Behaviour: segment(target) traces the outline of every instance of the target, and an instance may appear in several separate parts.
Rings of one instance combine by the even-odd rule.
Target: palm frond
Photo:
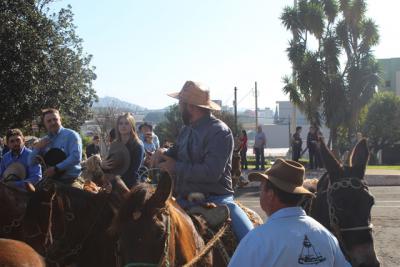
[[[361,53],[365,54],[369,52],[372,46],[376,46],[379,42],[379,38],[378,27],[372,19],[365,19],[362,23],[361,37],[362,39],[360,45],[360,49]]]
[[[334,22],[338,14],[339,8],[337,0],[323,0],[324,10],[325,13],[329,22],[332,23]]]
[[[300,36],[302,28],[301,24],[299,21],[298,15],[297,13],[297,9],[289,6],[285,7],[280,19],[283,25],[286,29],[286,30],[290,30],[295,38],[297,38]]]

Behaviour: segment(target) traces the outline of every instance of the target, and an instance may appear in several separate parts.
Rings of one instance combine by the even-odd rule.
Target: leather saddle
[[[190,214],[196,215],[200,215],[204,218],[208,225],[211,229],[216,230],[220,228],[224,223],[230,219],[230,213],[228,207],[225,205],[222,205],[218,206],[207,207],[201,206],[195,206],[191,208],[190,208],[186,211]]]

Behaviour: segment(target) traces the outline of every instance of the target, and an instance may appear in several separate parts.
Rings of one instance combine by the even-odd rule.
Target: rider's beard
[[[187,106],[184,106],[184,107],[181,113],[182,120],[185,125],[189,125],[190,123],[191,115],[187,108]]]

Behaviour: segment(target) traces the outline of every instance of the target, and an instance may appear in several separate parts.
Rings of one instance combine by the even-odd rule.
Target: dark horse
[[[20,240],[26,242],[41,254],[45,254],[45,247],[48,240],[49,225],[50,205],[49,200],[45,200],[38,198],[38,194],[32,191],[24,191],[18,188],[12,187],[4,183],[0,182],[0,238],[6,238]]]
[[[222,262],[220,254],[215,252],[213,244],[219,243],[218,234],[221,230],[217,233],[217,237],[206,242],[202,237],[202,233],[205,228],[205,223],[194,220],[195,224],[189,216],[179,206],[171,196],[172,188],[172,181],[170,177],[167,173],[162,173],[156,190],[149,184],[140,184],[132,189],[125,202],[123,203],[113,224],[111,230],[119,236],[119,253],[122,266],[184,266],[187,264],[193,266],[220,266]],[[202,226],[199,230],[195,226]]]
[[[362,139],[355,147],[350,155],[348,166],[343,166],[334,156],[324,143],[321,144],[321,153],[327,172],[322,177],[318,183],[317,188],[317,196],[312,205],[311,216],[317,220],[332,232],[337,238],[344,253],[353,266],[375,267],[380,265],[375,253],[373,240],[371,218],[371,209],[374,203],[374,198],[369,191],[366,183],[364,177],[366,166],[369,158],[369,154],[366,139]]]
[[[80,266],[116,266],[116,259],[114,251],[115,240],[105,231],[110,227],[112,220],[118,209],[124,194],[130,192],[116,176],[116,180],[110,193],[103,192],[95,194],[54,182],[49,180],[34,192],[25,192],[0,184],[0,237],[10,238],[25,241],[46,258],[47,263],[55,263],[62,266],[69,264],[76,264]]]
[[[23,266],[28,267],[45,267],[45,264],[42,258],[33,248],[26,244],[20,241],[9,239],[0,239],[0,266],[15,267],[19,267]]]
[[[129,192],[125,185],[118,187],[121,182],[115,182],[111,193],[103,192],[96,194],[72,187],[58,184],[52,184],[48,190],[48,197],[54,195],[52,202],[52,212],[51,219],[53,239],[52,244],[47,247],[46,256],[46,261],[57,263],[62,265],[75,263],[79,266],[103,266],[107,267],[116,265],[115,248],[115,240],[106,230],[110,227],[112,220],[118,209],[123,194]]]

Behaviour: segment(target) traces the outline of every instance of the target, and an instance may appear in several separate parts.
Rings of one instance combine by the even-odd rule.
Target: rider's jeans
[[[216,204],[223,204],[227,205],[230,211],[230,216],[232,221],[232,225],[233,231],[235,235],[238,239],[240,241],[248,232],[254,228],[252,223],[246,214],[234,201],[232,193],[225,195],[215,195],[207,197],[203,202],[204,203],[208,202],[212,202]],[[194,206],[196,206],[203,203],[195,203],[188,201],[185,199],[178,198],[177,201],[180,206],[184,208],[188,208]]]

